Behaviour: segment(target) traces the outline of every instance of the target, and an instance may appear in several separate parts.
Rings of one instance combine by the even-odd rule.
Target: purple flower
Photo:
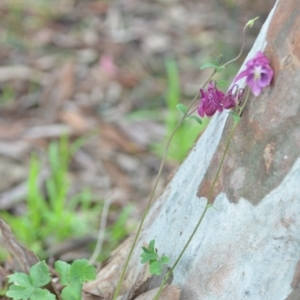
[[[198,108],[198,112],[201,117],[204,117],[205,115],[209,117],[213,115],[218,110],[220,113],[223,109],[222,104],[224,93],[220,91],[216,88],[215,83],[211,81],[206,92],[204,89],[200,89],[201,96],[201,100],[199,105]]]
[[[237,76],[234,81],[235,82],[244,77],[246,77],[246,83],[251,89],[254,95],[257,96],[261,93],[262,89],[269,85],[272,79],[273,75],[273,71],[269,65],[269,61],[267,57],[260,51],[259,51],[254,58],[249,60],[246,64],[246,69],[239,74]]]
[[[230,90],[224,96],[222,104],[223,104],[223,108],[228,109],[234,108],[241,98],[243,97],[244,91],[243,89],[239,89],[237,84],[234,84]]]

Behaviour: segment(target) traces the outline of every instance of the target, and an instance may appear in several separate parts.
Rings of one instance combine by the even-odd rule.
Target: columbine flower
[[[239,74],[237,76],[234,81],[235,82],[242,78],[242,77],[246,77],[246,83],[251,89],[254,95],[257,96],[261,93],[262,89],[269,85],[272,79],[273,75],[273,71],[269,65],[269,61],[267,57],[260,51],[259,51],[253,59],[249,60],[246,64],[246,69]]]
[[[215,83],[211,81],[208,86],[207,91],[204,91],[204,89],[200,89],[201,97],[200,103],[198,107],[198,112],[201,117],[203,117],[206,115],[209,117],[213,115],[218,110],[220,113],[223,109],[222,104],[224,93],[220,91],[216,88]]]
[[[234,108],[239,102],[239,100],[243,97],[244,91],[243,89],[239,89],[238,85],[236,84],[234,84],[230,90],[224,96],[222,104],[223,104],[223,108],[228,109]]]

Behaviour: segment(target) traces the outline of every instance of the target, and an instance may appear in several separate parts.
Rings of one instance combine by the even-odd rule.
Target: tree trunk
[[[298,286],[300,279],[300,33],[300,0],[278,0],[263,27],[246,61],[255,56],[258,51],[263,51],[270,60],[274,73],[272,84],[258,97],[251,96],[234,135],[213,195],[213,208],[209,209],[199,229],[174,272],[173,285],[178,286],[181,291],[181,299],[187,300],[210,299],[226,300],[235,299],[262,299],[267,300],[300,299],[300,290]],[[187,241],[205,207],[209,189],[224,151],[229,132],[233,123],[227,111],[213,117],[209,125],[188,157],[180,167],[163,194],[152,207],[145,223],[144,228],[130,262],[126,279],[124,283],[123,292],[130,288],[142,267],[139,257],[142,243],[155,239],[158,252],[170,257],[172,265]],[[99,272],[97,280],[85,287],[88,291],[97,286],[101,292],[107,295],[113,291],[132,240],[128,239],[113,255],[110,262]]]

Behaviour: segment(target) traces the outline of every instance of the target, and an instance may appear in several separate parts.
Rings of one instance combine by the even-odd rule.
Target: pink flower
[[[204,89],[200,89],[201,99],[200,103],[198,107],[198,112],[201,117],[204,117],[205,115],[209,117],[213,115],[217,111],[221,112],[223,110],[222,103],[224,95],[224,93],[217,89],[214,82],[212,81],[211,80],[206,92]]]
[[[260,51],[259,51],[254,58],[249,60],[246,64],[246,69],[239,74],[237,76],[234,81],[235,82],[244,77],[246,77],[246,83],[251,89],[251,90],[256,97],[261,93],[262,89],[269,85],[272,79],[273,75],[273,71],[269,65],[269,61],[267,57]]]
[[[232,87],[225,95],[222,102],[223,106],[223,108],[228,109],[234,108],[241,98],[243,97],[244,91],[243,89],[239,89],[237,84],[234,84]]]

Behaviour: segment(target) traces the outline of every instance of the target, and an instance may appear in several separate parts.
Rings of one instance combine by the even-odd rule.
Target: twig
[[[100,225],[100,227],[98,233],[97,242],[94,250],[92,255],[89,260],[90,265],[95,263],[97,258],[101,251],[103,243],[105,236],[105,232],[106,228],[107,218],[109,210],[109,208],[113,201],[113,199],[112,195],[109,195],[105,200],[101,216]]]

